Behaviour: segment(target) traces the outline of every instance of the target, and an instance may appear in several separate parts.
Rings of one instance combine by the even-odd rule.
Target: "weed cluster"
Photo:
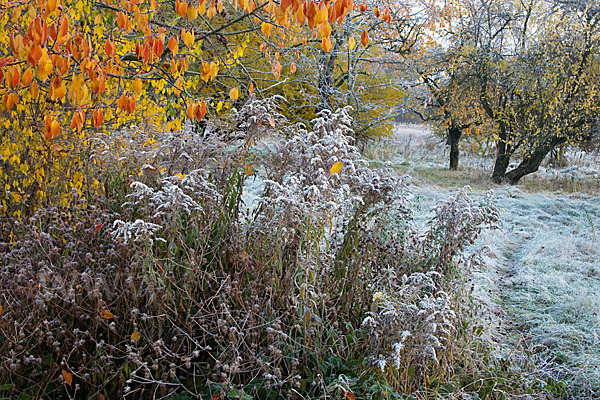
[[[464,191],[442,204],[425,232],[419,232],[412,222],[405,181],[388,168],[369,169],[354,144],[349,109],[321,112],[311,128],[288,124],[275,107],[280,99],[252,100],[223,120],[210,121],[204,127],[169,133],[141,132],[133,129],[98,137],[93,156],[102,166],[95,172],[104,185],[104,194],[95,199],[74,201],[72,208],[42,208],[26,222],[2,220],[0,251],[0,378],[3,395],[66,398],[199,398],[319,398],[334,394],[370,398],[420,391],[435,379],[439,382],[453,380],[454,361],[461,350],[459,292],[448,277],[465,266],[464,246],[473,241],[481,229],[497,225],[497,211],[489,200],[474,202]],[[259,181],[264,190],[257,204],[244,204],[244,192]],[[256,143],[272,139],[270,150],[258,153]],[[329,173],[338,161],[344,166],[339,173]]]

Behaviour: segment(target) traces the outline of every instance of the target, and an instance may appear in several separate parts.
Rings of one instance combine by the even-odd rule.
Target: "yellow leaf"
[[[331,25],[327,22],[324,22],[319,30],[319,33],[321,37],[327,37],[327,39],[330,35],[332,30]]]
[[[322,40],[322,47],[323,51],[327,53],[328,52],[331,50],[331,42],[329,38],[328,37],[324,37]]]
[[[355,38],[351,36],[348,41],[348,46],[350,50],[353,50],[354,46],[355,48],[356,43]]]
[[[62,375],[66,383],[70,386],[72,385],[72,381],[73,379],[71,374],[67,371],[63,369],[62,371]]]
[[[114,316],[110,311],[102,310],[99,312],[99,316],[103,319],[110,319],[114,318]]]
[[[216,110],[218,113],[222,108],[224,104],[224,102],[223,101],[220,101],[217,103]]]
[[[229,92],[229,97],[230,97],[232,101],[236,101],[239,97],[239,92],[238,88],[233,87]]]
[[[134,92],[138,93],[139,94],[141,92],[142,88],[142,80],[138,78],[134,80],[133,84],[133,88]]]
[[[131,334],[131,339],[135,341],[136,343],[140,340],[141,336],[139,332],[135,331]]]
[[[330,170],[330,175],[336,174],[340,172],[342,168],[343,164],[341,161],[339,161],[334,164],[333,165]]]
[[[273,25],[267,22],[262,22],[261,27],[261,31],[265,36],[269,37],[271,34],[272,29]]]
[[[196,7],[192,5],[190,5],[187,9],[187,16],[191,22],[192,21],[198,16],[198,11]]]

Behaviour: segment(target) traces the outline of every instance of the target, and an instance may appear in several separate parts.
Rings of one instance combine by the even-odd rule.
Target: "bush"
[[[105,194],[85,204],[80,200],[68,208],[43,208],[25,223],[7,219],[3,222],[0,285],[1,318],[0,359],[4,395],[65,398],[98,396],[135,398],[215,396],[226,395],[230,398],[318,398],[336,394],[369,398],[398,390],[411,393],[429,383],[427,375],[450,380],[453,370],[450,355],[456,351],[458,293],[443,274],[461,268],[463,246],[476,237],[480,229],[497,223],[497,212],[490,202],[479,206],[462,193],[441,206],[428,234],[418,233],[411,221],[405,180],[388,169],[369,170],[353,143],[349,109],[321,112],[310,131],[300,125],[289,125],[276,110],[278,99],[252,100],[223,120],[212,120],[199,130],[187,129],[171,133],[124,131],[98,137],[94,157],[103,167],[96,172],[105,184]],[[263,191],[254,205],[247,192]],[[330,174],[333,165],[342,162],[342,172]]]

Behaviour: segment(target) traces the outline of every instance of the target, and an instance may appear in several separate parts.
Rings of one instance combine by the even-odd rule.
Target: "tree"
[[[463,4],[460,14],[451,27],[453,39],[448,42],[443,84],[445,90],[462,99],[478,99],[479,106],[472,109],[478,114],[479,123],[492,128],[482,133],[496,141],[497,152],[492,177],[494,181],[516,183],[525,175],[536,171],[544,158],[556,145],[580,143],[598,131],[598,45],[600,41],[600,13],[597,5],[591,2],[565,2],[545,0],[532,0],[525,2],[503,2],[474,0]],[[521,161],[515,168],[508,170],[512,158],[517,158]],[[460,71],[458,80],[454,71]]]
[[[281,31],[281,47],[285,47],[285,31],[306,23],[317,30],[324,43],[328,41],[330,32],[324,27],[334,22],[341,23],[354,6],[351,0],[338,0],[318,3],[306,0],[286,0],[277,4],[271,1],[236,0],[231,3],[218,0],[180,1],[159,3],[154,0],[124,0],[120,2],[78,2],[71,0],[32,0],[16,3],[3,2],[0,6],[0,122],[3,126],[0,148],[0,184],[6,193],[1,202],[2,212],[20,216],[23,211],[32,210],[57,195],[65,206],[73,196],[82,197],[100,190],[102,183],[84,173],[89,161],[91,131],[116,129],[136,123],[140,129],[178,129],[187,121],[200,121],[209,113],[215,113],[230,106],[240,95],[242,89],[253,91],[253,77],[234,74],[241,61],[250,36],[259,29],[263,32]],[[274,76],[278,76],[281,65],[275,56],[271,61]]]

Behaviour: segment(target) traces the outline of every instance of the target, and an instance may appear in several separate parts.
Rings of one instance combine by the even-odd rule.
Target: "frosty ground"
[[[487,179],[493,160],[489,157],[462,154],[460,171],[445,171],[448,155],[444,143],[423,127],[399,125],[393,137],[366,146],[364,153],[375,164],[388,163],[399,171],[413,176],[412,201],[417,222],[428,220],[434,205],[465,185],[471,185],[473,196],[479,196],[491,188],[503,221],[502,231],[486,232],[474,247],[488,246],[484,264],[479,271],[473,271],[477,297],[489,310],[491,317],[487,323],[495,340],[510,353],[519,353],[535,362],[539,370],[565,382],[572,397],[583,398],[600,396],[600,219],[600,210],[598,154],[585,154],[572,149],[568,154],[570,166],[559,170],[544,168],[535,176],[527,177],[521,185],[515,187],[495,185]],[[464,148],[472,148],[466,142]]]

